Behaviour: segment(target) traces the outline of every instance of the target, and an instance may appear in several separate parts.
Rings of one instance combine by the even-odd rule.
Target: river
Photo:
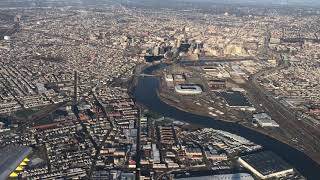
[[[238,124],[216,120],[217,119],[197,115],[187,112],[180,110],[165,103],[161,101],[157,94],[159,84],[159,80],[155,77],[139,77],[138,81],[134,90],[133,95],[137,102],[143,105],[150,110],[158,113],[163,116],[168,117],[185,122],[193,124],[197,124],[205,127],[209,127],[222,130],[239,135],[255,143],[263,146],[266,150],[270,150],[277,154],[290,164],[296,169],[305,177],[309,180],[320,180],[320,165],[303,153],[286,144],[255,131]],[[152,66],[144,70],[144,74],[150,74],[154,70],[161,67],[157,66]]]

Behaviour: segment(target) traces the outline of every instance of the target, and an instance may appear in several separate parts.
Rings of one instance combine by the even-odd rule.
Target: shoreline
[[[285,139],[273,136],[273,133],[267,133],[253,127],[246,125],[243,120],[239,121],[235,120],[232,121],[224,119],[219,119],[206,113],[199,113],[196,108],[193,111],[180,107],[174,104],[180,102],[179,100],[173,101],[166,100],[162,97],[160,97],[159,92],[161,93],[161,77],[159,77],[159,66],[155,65],[145,64],[143,70],[144,73],[153,75],[153,77],[148,77],[140,79],[140,76],[136,74],[132,80],[130,86],[130,94],[134,97],[136,101],[144,107],[152,111],[157,112],[162,116],[164,116],[172,114],[173,117],[177,116],[177,120],[188,123],[191,125],[197,125],[197,127],[202,128],[208,127],[205,121],[206,118],[211,118],[211,121],[208,121],[209,124],[217,124],[219,129],[220,124],[225,131],[232,132],[241,136],[240,134],[245,134],[244,137],[253,142],[263,146],[266,149],[272,150],[282,157],[287,161],[305,177],[309,177],[311,179],[319,179],[320,175],[317,175],[320,167],[320,154],[300,150],[298,146],[293,145]],[[179,113],[176,115],[171,113],[179,110],[182,113],[188,113],[191,117],[196,116],[204,121],[198,122],[186,117],[189,120],[183,120],[184,117]],[[155,105],[152,100],[147,100],[146,96],[151,96],[156,99]],[[157,104],[162,108],[161,104],[165,104],[164,109],[159,111]],[[149,94],[150,89],[148,89],[149,85],[153,92]],[[299,165],[300,160],[303,165]],[[292,158],[297,160],[293,161],[292,162]],[[147,82],[141,82],[139,81],[146,81]],[[149,82],[153,82],[150,85]],[[291,156],[291,152],[294,156]],[[249,137],[251,134],[252,138]],[[257,139],[255,136],[256,133]]]
[[[158,90],[157,94],[160,100],[164,103],[174,108],[176,108],[182,111],[193,114],[214,119],[217,121],[220,121],[229,123],[238,124],[245,128],[252,130],[256,132],[264,135],[276,140],[289,146],[306,155],[315,162],[319,165],[320,165],[320,157],[315,156],[309,152],[303,151],[294,145],[287,141],[282,137],[275,136],[270,133],[264,131],[240,122],[229,120],[219,118],[219,116],[213,117],[215,116],[210,116],[209,114],[205,113],[194,112],[194,111],[186,109],[176,104],[178,103],[174,101],[166,98],[161,95]]]

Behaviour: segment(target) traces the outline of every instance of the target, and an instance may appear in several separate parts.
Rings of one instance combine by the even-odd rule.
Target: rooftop
[[[255,154],[251,154],[240,157],[241,159],[247,163],[256,170],[260,173],[265,176],[265,175],[272,174],[278,172],[284,171],[290,169],[292,169],[292,167],[278,156],[272,152],[270,151],[263,151],[265,152],[260,152]]]

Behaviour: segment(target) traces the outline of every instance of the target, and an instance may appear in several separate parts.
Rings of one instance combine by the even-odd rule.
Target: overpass
[[[137,76],[140,77],[138,76],[143,77],[154,77],[156,76],[151,74],[147,74],[141,73],[143,74],[138,74],[134,75]]]

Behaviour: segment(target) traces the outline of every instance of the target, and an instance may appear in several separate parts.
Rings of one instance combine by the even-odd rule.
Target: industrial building
[[[165,80],[168,82],[173,82],[174,78],[173,80],[173,75],[171,74],[166,74],[165,76]]]
[[[184,75],[182,74],[175,74],[174,77],[175,82],[185,82],[186,79]]]
[[[278,124],[273,120],[271,118],[268,114],[264,113],[260,113],[258,114],[254,114],[253,117],[253,121],[257,123],[259,126],[264,127],[279,127],[279,124]]]
[[[24,146],[19,146],[9,145],[5,147],[0,149],[0,179],[6,179],[10,176],[11,177],[16,177],[19,175],[14,171],[19,171],[23,170],[23,166],[27,165],[27,161],[29,161],[26,157],[30,154],[32,150],[30,147]]]
[[[201,87],[199,85],[191,84],[180,84],[175,86],[175,90],[177,93],[186,95],[201,94],[203,92]]]
[[[10,36],[4,36],[4,40],[8,41],[12,38]]]
[[[203,155],[200,147],[195,144],[191,143],[189,144],[188,144],[184,147],[185,149],[185,153],[188,158],[193,159],[202,159],[203,157]]]
[[[234,174],[225,174],[209,176],[192,177],[184,178],[180,178],[177,180],[254,180],[254,179],[250,174],[246,173],[236,173]]]
[[[226,88],[226,80],[223,79],[219,80],[221,79],[217,79],[213,80],[209,80],[208,83],[210,90],[221,90]]]
[[[293,168],[278,156],[272,152],[270,151],[263,151],[265,152],[260,152],[255,154],[251,154],[240,157],[239,158],[238,160],[240,164],[249,170],[253,173],[258,177],[262,179],[273,178],[282,177],[286,175],[294,172]]]

